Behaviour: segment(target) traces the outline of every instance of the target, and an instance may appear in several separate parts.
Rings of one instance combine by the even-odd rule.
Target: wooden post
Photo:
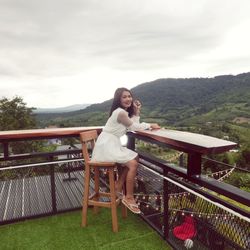
[[[188,176],[199,175],[201,174],[201,154],[197,153],[188,153],[188,157],[187,172]]]
[[[55,176],[55,167],[54,165],[50,165],[50,176],[51,186],[51,190],[52,206],[52,213],[55,214],[57,213],[57,206],[56,197]],[[49,161],[53,161],[53,156],[48,157]]]
[[[169,220],[168,215],[169,197],[169,193],[168,182],[165,178],[163,181],[163,196],[164,208],[163,215],[164,213],[163,222],[163,235],[164,239],[167,239],[169,236]],[[166,177],[168,173],[168,172],[164,167],[163,171],[163,175]]]
[[[127,148],[128,148],[134,151],[135,149],[135,138],[130,136],[128,133],[127,137],[128,135],[128,139]]]
[[[3,142],[3,146],[4,156],[4,160],[7,160],[9,156],[9,150],[8,152],[9,147],[8,146],[8,142]]]

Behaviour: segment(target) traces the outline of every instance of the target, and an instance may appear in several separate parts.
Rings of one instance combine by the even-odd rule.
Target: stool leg
[[[95,189],[94,187],[95,191],[95,197],[94,195],[93,200],[98,201],[99,201],[99,182],[100,184],[99,177],[99,168],[95,167],[94,170],[94,177]],[[95,214],[99,212],[99,207],[95,206],[93,207],[93,211]]]
[[[117,213],[116,197],[115,188],[114,173],[114,169],[110,169],[109,172],[109,181],[110,187],[111,205],[112,223],[113,232],[118,232],[118,228]]]
[[[82,227],[85,227],[87,224],[87,212],[88,206],[89,192],[90,176],[90,169],[88,165],[86,163],[85,165],[85,175],[84,182],[85,180],[84,187],[84,194],[83,198],[82,215]]]

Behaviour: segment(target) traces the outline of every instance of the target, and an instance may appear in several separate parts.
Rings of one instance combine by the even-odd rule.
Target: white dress
[[[94,149],[92,153],[92,161],[109,162],[125,163],[133,159],[137,156],[137,153],[121,145],[120,137],[124,135],[129,130],[144,130],[150,128],[150,124],[146,123],[139,123],[139,116],[134,116],[131,118],[128,117],[128,112],[121,108],[117,108],[112,114],[108,120],[103,130],[96,141]]]

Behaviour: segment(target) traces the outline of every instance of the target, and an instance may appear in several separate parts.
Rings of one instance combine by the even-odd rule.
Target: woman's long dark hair
[[[116,89],[115,94],[114,92],[114,97],[110,112],[109,116],[111,116],[114,110],[120,107],[120,108],[124,108],[121,105],[121,97],[123,92],[126,91],[130,93],[133,99],[133,96],[131,92],[131,91],[126,88],[122,88],[124,87]],[[126,110],[128,113],[129,117],[132,117],[134,114],[133,102],[132,105]]]

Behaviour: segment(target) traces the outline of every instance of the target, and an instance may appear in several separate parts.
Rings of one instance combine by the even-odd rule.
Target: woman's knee
[[[139,155],[138,155],[133,159],[136,160],[138,163],[139,159]]]
[[[131,169],[136,170],[138,167],[138,161],[134,159],[128,162],[128,168]]]

